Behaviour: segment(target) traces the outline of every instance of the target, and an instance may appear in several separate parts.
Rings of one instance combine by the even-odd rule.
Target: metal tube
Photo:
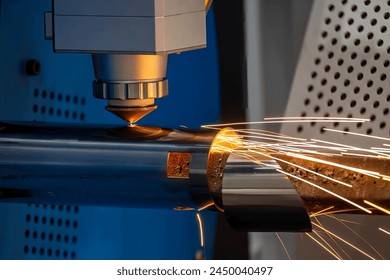
[[[224,211],[231,227],[237,230],[256,231],[311,231],[311,223],[302,200],[286,176],[276,171],[278,167],[277,162],[263,160],[261,166],[252,161],[236,157],[232,153],[229,157],[225,166],[223,180],[222,195]]]
[[[232,227],[239,230],[262,231],[310,231],[310,221],[299,197],[284,176],[275,172],[274,168],[260,169],[250,161],[235,161],[234,155],[228,154],[238,146],[229,142],[235,135],[231,130],[223,131],[217,134],[212,131],[182,131],[152,127],[135,126],[131,127],[88,127],[40,124],[33,123],[21,124],[0,123],[0,202],[46,203],[59,203],[87,205],[130,207],[165,208],[180,210],[193,210],[212,204],[218,209],[225,213]]]
[[[347,168],[358,168],[356,169],[374,171],[384,175],[386,179],[390,169],[390,162],[387,158],[373,157],[351,156],[342,155],[338,156],[325,156],[315,155],[311,157],[330,162],[329,164],[316,162],[317,161],[296,158],[284,155],[275,155],[275,157],[280,159],[279,165],[287,172],[295,176],[296,178],[290,178],[293,185],[303,200],[308,212],[314,214],[330,207],[329,212],[335,213],[368,214],[350,203],[353,202],[373,212],[371,214],[382,215],[387,213],[371,206],[367,201],[375,204],[390,210],[390,181],[376,176],[369,176]],[[328,191],[327,193],[321,189],[307,183],[296,179],[297,177],[310,182]],[[349,187],[341,184],[334,180],[351,185]],[[336,198],[335,194],[345,199]],[[325,178],[318,175],[319,174],[325,175]]]
[[[0,127],[0,198],[2,202],[59,203],[137,207],[186,209],[199,207],[211,202],[207,184],[207,164],[208,154],[215,132],[193,131],[182,131],[150,127],[79,127],[42,125],[33,123],[23,125],[2,123]]]

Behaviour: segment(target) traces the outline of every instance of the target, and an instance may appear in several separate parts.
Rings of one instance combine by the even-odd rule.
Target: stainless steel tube
[[[217,134],[212,131],[183,131],[153,127],[113,127],[91,126],[87,127],[28,123],[22,124],[0,123],[0,202],[51,203],[128,207],[167,208],[181,210],[198,209],[206,205],[215,204],[210,209],[218,209],[225,213],[232,227],[239,230],[254,231],[303,231],[310,230],[310,222],[302,202],[288,180],[272,168],[262,168],[249,161],[238,161],[230,152],[237,147],[224,140],[237,136],[226,130]]]
[[[236,157],[232,154],[228,159],[225,168],[222,184],[222,196],[224,211],[231,227],[237,230],[254,231],[287,231],[291,232],[300,231],[311,231],[311,223],[303,202],[294,188],[286,176],[276,171],[279,167],[275,161],[261,160],[263,166],[246,159]]]
[[[87,127],[47,125],[33,123],[22,124],[0,123],[0,202],[57,203],[141,207],[173,208],[180,209],[196,208],[211,202],[207,184],[207,164],[208,154],[215,132],[189,131],[181,131],[149,127]]]

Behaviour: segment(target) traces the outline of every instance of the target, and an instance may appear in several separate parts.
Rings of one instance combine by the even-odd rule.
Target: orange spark
[[[291,259],[291,258],[285,245],[283,241],[277,232],[275,233],[281,244],[285,252],[289,259],[290,261]]]
[[[196,214],[196,215],[199,227],[200,235],[200,243],[201,247],[204,247],[204,238],[203,225],[201,217],[199,213]]]
[[[345,120],[346,121],[365,122],[370,121],[370,119],[354,118],[336,117],[267,117],[269,118],[264,118],[264,120],[333,120],[333,121],[337,120],[341,121]]]
[[[351,167],[346,165],[336,163],[329,161],[311,157],[303,155],[301,155],[293,153],[287,153],[287,155],[302,159],[329,165],[333,166],[352,171],[366,175],[372,177],[379,179],[381,174],[377,172],[363,169]]]
[[[329,253],[334,257],[339,260],[342,260],[339,257],[330,250],[324,245],[312,236],[310,234],[306,233],[305,232],[306,236],[307,236],[317,243],[318,244]]]
[[[338,239],[352,248],[356,250],[369,258],[373,260],[375,260],[375,258],[374,258],[359,248],[342,238],[332,232],[317,224],[313,222],[312,223],[312,224],[318,227],[324,231],[328,233]]]
[[[379,227],[378,229],[383,232],[389,235],[390,235],[390,232],[383,229]]]
[[[341,133],[345,134],[358,136],[363,137],[371,138],[381,140],[390,141],[390,139],[385,137],[381,137],[372,135],[369,135],[353,132],[341,130],[331,129],[327,128],[323,128],[323,130],[332,132]]]
[[[365,203],[385,213],[389,215],[390,215],[390,211],[373,203],[369,201],[365,200],[364,199],[364,203]]]
[[[214,205],[214,203],[212,202],[208,204],[203,206],[198,209],[199,212],[209,207]]]
[[[310,218],[315,217],[321,214],[325,214],[323,213],[325,212],[333,208],[334,208],[334,206],[330,206],[330,207],[324,209],[317,212],[311,214],[310,217]]]

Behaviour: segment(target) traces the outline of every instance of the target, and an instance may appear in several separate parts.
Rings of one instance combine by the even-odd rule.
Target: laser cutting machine
[[[309,216],[301,199],[285,176],[268,168],[262,168],[230,156],[229,150],[237,148],[230,142],[226,142],[226,133],[233,137],[230,130],[220,132],[193,130],[203,124],[245,117],[249,121],[255,121],[267,114],[275,114],[284,109],[280,104],[273,112],[272,92],[261,92],[269,86],[265,67],[271,66],[270,74],[285,62],[278,53],[267,56],[270,45],[277,44],[284,51],[282,42],[265,42],[267,22],[279,17],[297,23],[298,6],[307,4],[305,16],[309,14],[311,2],[289,1],[288,5],[273,1],[246,1],[245,5],[219,2],[209,11],[212,1],[188,0],[43,1],[36,3],[0,0],[1,67],[0,94],[1,105],[0,148],[0,214],[2,221],[0,236],[0,258],[13,259],[191,259],[201,255],[212,259],[214,239],[218,240],[221,233],[216,227],[216,212],[221,212],[233,229],[245,231],[272,231],[303,232],[312,230]],[[341,43],[348,49],[355,41],[336,39],[347,32],[359,38],[362,31],[351,31],[356,26],[348,23],[349,18],[356,20],[356,10],[374,9],[375,15],[368,14],[378,21],[379,30],[371,30],[368,34],[384,33],[386,4],[373,3],[357,4],[335,0],[314,2],[287,109],[286,115],[317,116],[325,106],[335,109],[324,114],[351,115],[343,101],[351,99],[347,85],[331,84],[329,89],[312,75],[324,67],[325,75],[350,73],[348,69],[365,75],[366,69],[358,70],[358,65],[350,66],[336,65],[333,56],[348,52],[334,49]],[[258,252],[278,251],[262,243],[268,236],[251,234],[252,257],[268,258]],[[319,100],[327,99],[327,106],[317,102],[312,111],[300,112],[302,92],[312,94],[314,88]],[[316,131],[316,124],[306,127],[283,126],[282,132],[294,135]],[[200,248],[198,226],[195,216],[200,210],[204,221],[206,247]],[[241,8],[240,29],[222,6],[230,7],[232,13],[236,5]],[[341,90],[348,93],[347,99],[328,101]],[[328,19],[340,27],[330,38]],[[370,39],[367,44],[377,44],[379,57],[385,53],[378,42]],[[356,46],[352,51],[357,57],[367,49]],[[237,82],[232,77],[244,85],[230,95]],[[235,35],[241,38],[235,43],[225,41]],[[310,95],[303,104],[308,107],[314,97]],[[306,71],[311,72],[312,81],[306,82]],[[319,24],[325,24],[324,31],[317,33]],[[351,82],[356,88],[362,79]],[[299,30],[306,29],[303,21]],[[203,211],[204,206],[214,211]],[[288,240],[294,247],[295,239]],[[350,27],[342,23],[345,18]],[[314,66],[305,65],[314,61]]]

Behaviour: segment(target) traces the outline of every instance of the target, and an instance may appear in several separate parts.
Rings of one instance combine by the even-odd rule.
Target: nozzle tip
[[[106,110],[107,110],[129,123],[129,125],[133,125],[145,116],[156,109],[157,105],[146,106],[142,107],[122,107],[112,106],[108,105],[110,106],[106,106]]]

